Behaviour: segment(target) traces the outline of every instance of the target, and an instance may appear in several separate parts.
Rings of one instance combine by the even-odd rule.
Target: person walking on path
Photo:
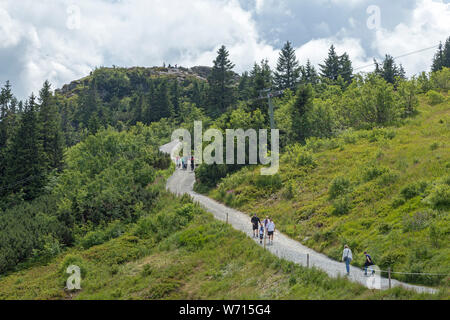
[[[267,223],[267,228],[269,243],[273,245],[273,237],[275,230],[275,223],[269,217],[268,225]]]
[[[180,158],[178,155],[176,158],[176,167],[179,168],[180,168]]]
[[[262,223],[260,226],[259,232],[260,244],[264,243],[263,242],[264,237],[265,229]]]
[[[192,155],[191,157],[191,161],[190,159],[191,163],[191,171],[194,171],[195,167],[194,161],[194,157]]]
[[[342,257],[342,260],[345,262],[346,266],[347,275],[350,275],[350,264],[352,260],[352,252],[347,244],[346,246],[345,244]]]
[[[366,258],[364,266],[364,275],[367,276],[367,270],[370,266],[370,268],[372,272],[371,273],[373,276],[375,273],[375,271],[371,266],[375,264],[374,263],[372,257],[366,252],[364,252],[365,258]]]
[[[253,238],[257,238],[258,236],[258,228],[261,223],[259,218],[257,217],[256,212],[251,219],[253,234]]]
[[[263,221],[263,223],[266,234],[267,236],[267,226],[269,222],[269,218],[267,215],[266,217]]]

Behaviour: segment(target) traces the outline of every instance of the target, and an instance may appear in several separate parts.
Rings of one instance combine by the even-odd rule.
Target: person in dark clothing
[[[253,217],[252,216],[251,220],[253,231],[253,237],[256,238],[258,237],[258,230],[259,224],[261,224],[260,220],[255,213]]]
[[[364,252],[365,258],[366,258],[364,266],[364,275],[367,276],[367,268],[368,270],[369,266],[372,271],[372,275],[375,274],[375,271],[371,266],[374,265],[372,258],[367,252]]]
[[[194,161],[194,157],[192,155],[191,160],[191,171],[194,171],[195,167]]]

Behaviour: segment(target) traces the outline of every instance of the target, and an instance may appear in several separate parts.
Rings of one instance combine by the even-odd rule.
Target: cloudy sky
[[[355,68],[369,64],[374,57],[380,59],[387,53],[396,56],[436,45],[450,36],[450,5],[448,0],[242,0],[42,0],[0,0],[0,82],[11,81],[16,94],[20,99],[28,96],[32,91],[37,92],[45,79],[50,80],[54,88],[84,76],[97,66],[155,66],[163,63],[188,67],[196,65],[211,65],[219,45],[226,44],[237,73],[249,69],[254,62],[267,58],[272,66],[276,65],[279,50],[288,39],[296,48],[297,56],[302,64],[309,58],[314,64],[322,62],[330,45],[335,43],[338,53],[348,52]],[[398,59],[410,75],[429,69],[435,49]]]

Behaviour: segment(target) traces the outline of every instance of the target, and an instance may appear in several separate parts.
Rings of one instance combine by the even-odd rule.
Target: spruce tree
[[[292,138],[295,141],[304,142],[306,138],[310,135],[310,131],[311,131],[308,120],[308,113],[312,108],[313,104],[313,90],[311,84],[305,85],[300,85],[297,91],[294,103],[291,110],[292,126]]]
[[[438,50],[435,55],[433,59],[432,68],[432,72],[435,72],[441,70],[444,64],[444,52],[443,47],[441,42],[438,47]]]
[[[170,100],[169,93],[168,84],[166,79],[163,79],[158,87],[156,91],[155,98],[152,105],[152,111],[150,117],[151,122],[158,121],[163,118],[168,118],[174,114],[173,106]]]
[[[308,84],[316,85],[319,81],[319,76],[315,68],[311,63],[309,59],[308,58],[306,65],[301,67],[301,78],[300,82],[303,84]]]
[[[432,68],[432,72],[435,72],[440,70],[444,67],[450,68],[450,36],[445,42],[444,47],[441,42],[438,47],[438,49],[433,59]]]
[[[5,85],[1,90],[0,97],[0,152],[6,145],[8,137],[9,122],[10,108],[13,96],[12,93],[11,86],[8,80]]]
[[[5,85],[1,90],[0,97],[0,188],[5,187],[7,180],[6,174],[7,162],[7,153],[6,146],[13,127],[10,124],[11,115],[10,114],[10,107],[13,96],[11,90],[11,86],[8,80]]]
[[[350,84],[352,80],[353,70],[351,61],[348,54],[346,53],[345,53],[339,57],[339,74],[347,84]]]
[[[241,100],[246,100],[250,99],[251,95],[251,80],[248,71],[246,71],[242,73],[239,83],[238,88],[238,99]]]
[[[298,82],[300,74],[300,66],[297,60],[296,56],[295,51],[290,42],[288,40],[280,52],[276,69],[274,73],[274,80],[275,84],[278,89],[293,88]]]
[[[63,135],[61,129],[61,120],[53,93],[51,91],[51,86],[49,82],[45,80],[43,87],[39,93],[39,107],[38,120],[39,138],[42,142],[44,161],[45,166],[49,169],[60,169],[62,165],[63,155]]]
[[[341,70],[340,64],[341,64],[340,58],[336,53],[334,45],[331,45],[330,50],[329,48],[328,56],[324,62],[324,64],[319,64],[321,77],[328,79],[332,81],[336,81],[338,77]]]
[[[393,57],[387,54],[381,66],[374,58],[375,69],[374,74],[379,76],[383,78],[387,83],[395,84],[397,78],[405,79],[406,75],[405,71],[402,65],[397,66]]]
[[[446,41],[444,46],[443,55],[443,67],[450,68],[450,36]]]
[[[170,92],[170,98],[172,106],[172,117],[178,118],[177,117],[179,116],[180,112],[180,91],[179,84],[177,79],[175,79],[172,84]]]
[[[209,88],[208,94],[209,106],[209,111],[211,115],[218,115],[226,111],[235,101],[233,81],[233,72],[234,64],[229,59],[229,53],[224,45],[218,50],[216,59],[213,61],[214,65],[208,78]]]
[[[11,139],[11,143],[8,146],[8,164],[7,171],[8,181],[11,185],[9,191],[14,192],[23,191],[25,200],[29,200],[38,196],[44,183],[45,172],[46,170],[43,153],[42,140],[40,139],[37,107],[33,93],[25,104],[23,114],[20,122],[17,131]]]
[[[250,74],[251,84],[251,98],[255,98],[259,97],[260,91],[266,89],[271,89],[273,80],[272,72],[267,59],[261,61],[259,66],[256,62]]]

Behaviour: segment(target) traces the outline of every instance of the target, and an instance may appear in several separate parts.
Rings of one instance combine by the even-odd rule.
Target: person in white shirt
[[[268,234],[269,244],[273,244],[273,236],[275,229],[275,225],[273,221],[269,217],[269,220],[267,224],[267,230]]]
[[[342,260],[345,262],[346,266],[347,275],[350,275],[350,264],[352,260],[352,252],[347,244],[346,246],[345,244],[342,257]]]

